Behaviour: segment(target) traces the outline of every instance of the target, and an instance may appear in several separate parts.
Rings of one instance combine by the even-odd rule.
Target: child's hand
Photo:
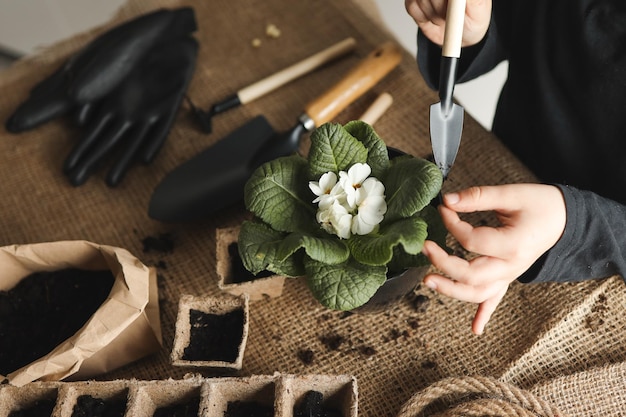
[[[425,36],[438,45],[443,45],[445,22],[447,7],[447,0],[405,0],[405,7],[408,13],[414,19]],[[467,0],[463,34],[462,46],[470,46],[476,44],[482,40],[486,33],[488,28],[491,16],[491,0]]]
[[[460,300],[479,304],[472,326],[472,332],[480,334],[508,289],[509,284],[522,274],[560,239],[566,225],[566,212],[564,198],[556,186],[533,184],[513,184],[509,185],[474,187],[444,196],[444,203],[439,209],[447,229],[465,249],[480,256],[469,261],[448,254],[434,242],[428,240],[424,246],[424,253],[438,269],[449,277],[431,273],[424,280],[424,284],[442,294]],[[478,211],[494,211],[502,225],[498,227],[475,227],[459,218],[458,214]]]

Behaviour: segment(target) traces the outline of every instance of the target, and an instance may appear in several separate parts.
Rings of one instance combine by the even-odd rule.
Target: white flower
[[[337,175],[331,171],[326,173],[321,176],[319,182],[313,181],[309,181],[309,187],[314,194],[318,197],[312,203],[317,203],[321,200],[324,195],[330,195],[331,191],[337,182]]]
[[[348,206],[354,209],[357,203],[355,202],[362,197],[360,197],[362,184],[371,173],[371,169],[369,165],[365,163],[357,163],[352,165],[347,172],[343,171],[339,172],[339,181],[346,195],[347,202]]]
[[[313,202],[319,204],[316,218],[324,230],[346,240],[353,234],[365,235],[375,230],[378,225],[383,219],[387,209],[384,192],[386,187],[377,179],[370,176],[371,170],[368,164],[356,163],[346,171],[339,171],[339,182],[335,173],[329,172],[322,175],[319,182],[311,181],[308,186],[317,197]]]
[[[357,214],[353,216],[351,230],[353,234],[365,235],[372,232],[383,219],[386,211],[387,207],[384,197],[378,196],[368,196],[359,207]]]
[[[338,201],[334,201],[334,203],[327,208],[318,210],[316,217],[318,221],[327,232],[335,234],[341,238],[346,239],[350,238],[351,232],[351,228],[353,216],[348,212],[347,208]]]
[[[363,182],[360,189],[359,197],[361,197],[356,200],[356,204],[360,206],[366,197],[373,196],[377,196],[384,197],[385,188],[383,183],[377,179],[373,177],[369,177]]]
[[[358,208],[357,212],[353,217],[351,230],[353,234],[365,235],[372,232],[383,219],[387,209],[384,193],[384,186],[377,178],[370,177],[363,182],[360,195],[361,199],[357,201]]]

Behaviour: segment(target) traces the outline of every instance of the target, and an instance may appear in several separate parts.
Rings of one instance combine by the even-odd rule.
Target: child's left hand
[[[444,223],[448,230],[466,250],[480,255],[469,261],[447,253],[433,241],[427,241],[424,246],[424,253],[436,267],[446,275],[430,274],[424,280],[424,284],[442,294],[460,300],[479,304],[472,325],[472,331],[476,334],[482,334],[487,323],[508,289],[509,284],[520,276],[559,240],[565,228],[566,212],[563,195],[557,187],[549,185],[531,184],[513,184],[509,185],[473,187],[459,192],[445,195],[440,211]],[[494,211],[501,223],[500,227],[474,226],[460,219],[458,214],[478,211]]]

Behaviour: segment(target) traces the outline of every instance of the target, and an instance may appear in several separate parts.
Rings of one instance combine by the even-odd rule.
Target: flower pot
[[[237,296],[248,293],[250,301],[262,299],[265,297],[277,297],[282,294],[284,283],[286,277],[269,273],[264,275],[254,276],[243,267],[241,260],[238,255],[233,249],[237,243],[240,227],[230,227],[216,229],[216,266],[218,278],[218,288],[227,293]]]
[[[229,295],[222,297],[198,297],[190,295],[184,295],[180,297],[174,342],[171,354],[171,361],[174,366],[193,367],[204,367],[241,370],[248,333],[249,298],[246,293],[239,297]]]
[[[375,313],[383,311],[387,309],[396,302],[406,295],[413,291],[422,280],[430,268],[430,265],[410,268],[400,273],[388,277],[387,279],[370,300],[360,307],[352,311],[359,313]]]

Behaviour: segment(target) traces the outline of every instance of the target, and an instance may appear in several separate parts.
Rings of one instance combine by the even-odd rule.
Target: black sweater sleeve
[[[566,186],[558,185],[565,198],[567,218],[564,234],[554,247],[552,248],[525,273],[518,280],[525,283],[554,281],[567,282],[609,277],[615,275],[626,277],[626,207],[609,199],[601,197],[594,193]]]

